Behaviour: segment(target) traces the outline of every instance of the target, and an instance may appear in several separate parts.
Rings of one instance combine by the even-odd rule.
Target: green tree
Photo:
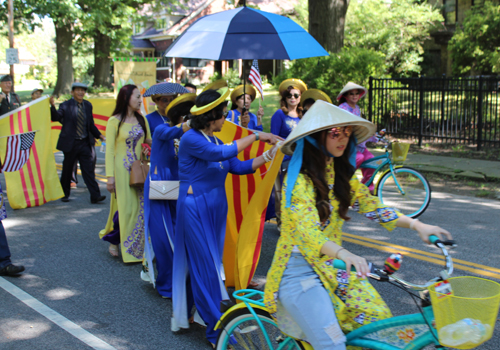
[[[500,73],[500,6],[488,1],[480,6],[475,6],[467,14],[460,29],[459,27],[448,44],[453,62],[452,67],[454,74],[466,74],[475,75],[479,74]]]
[[[346,14],[349,6],[350,0],[308,0],[309,22],[309,32],[327,51],[336,53],[340,51],[344,45],[344,31]]]

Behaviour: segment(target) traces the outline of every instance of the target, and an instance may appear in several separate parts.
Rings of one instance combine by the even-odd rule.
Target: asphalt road
[[[109,211],[109,197],[101,204],[90,204],[89,195],[80,177],[79,189],[73,190],[70,203],[54,201],[40,207],[15,211],[8,209],[9,218],[4,221],[11,250],[13,262],[26,265],[26,272],[19,278],[0,277],[0,350],[85,350],[94,348],[128,350],[165,349],[211,349],[204,336],[204,330],[197,326],[177,334],[170,332],[171,301],[160,297],[152,287],[140,279],[141,264],[124,265],[120,259],[112,258],[107,251],[108,245],[98,239],[98,232],[104,227]],[[500,224],[500,202],[433,192],[432,203],[420,220],[427,223],[438,224],[452,232],[459,245],[452,253],[453,258],[464,260],[460,265],[466,270],[456,268],[454,276],[473,275],[476,270],[481,278],[488,272],[498,279],[500,271],[493,272],[485,267],[500,268],[500,245],[498,237]],[[352,220],[345,225],[346,248],[380,265],[390,253],[378,250],[383,246],[397,245],[423,251],[412,257],[405,256],[400,274],[409,281],[422,282],[438,274],[442,266],[427,260],[433,260],[429,253],[440,253],[435,249],[423,244],[412,230],[398,229],[390,233],[353,212]],[[395,315],[418,312],[413,301],[403,292],[389,285],[375,282],[375,286],[387,302]],[[265,227],[262,255],[256,275],[257,280],[264,282],[279,234],[273,223],[267,223]],[[477,349],[500,350],[500,330],[496,329],[492,339]],[[98,173],[104,174],[102,154],[99,154]],[[34,308],[29,307],[11,294],[6,289],[21,297]],[[105,194],[105,186],[101,182],[101,189]],[[56,153],[56,158],[60,164],[61,157]],[[391,252],[402,250],[396,246]],[[56,319],[57,324],[45,317]],[[6,187],[1,175],[2,187]],[[469,262],[479,264],[473,267]],[[370,244],[380,248],[375,250]]]

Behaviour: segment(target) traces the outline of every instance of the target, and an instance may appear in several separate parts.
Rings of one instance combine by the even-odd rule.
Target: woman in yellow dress
[[[347,217],[349,206],[389,230],[399,227],[415,229],[423,241],[428,242],[428,237],[433,234],[451,239],[449,232],[438,227],[424,224],[383,205],[376,197],[371,196],[368,190],[354,174],[355,168],[356,143],[361,142],[373,134],[376,128],[373,124],[326,102],[317,100],[283,144],[282,151],[292,156],[283,189],[284,201],[282,205],[282,228],[272,264],[268,273],[265,291],[265,304],[283,332],[296,338],[306,340],[317,350],[346,350],[344,334],[366,324],[392,316],[390,310],[366,278],[369,269],[366,260],[342,247],[342,224],[351,218]],[[334,258],[344,260],[347,270],[334,269],[332,265]],[[357,272],[346,273],[354,265]]]
[[[112,256],[118,256],[118,246],[120,246],[123,261],[127,263],[142,261],[144,249],[144,197],[143,188],[131,187],[129,183],[130,179],[130,169],[133,162],[139,159],[144,151],[142,144],[147,143],[151,145],[150,133],[147,120],[140,114],[141,100],[141,94],[136,86],[130,84],[122,87],[119,92],[113,116],[109,119],[106,130],[107,142],[105,160],[107,181],[107,190],[112,193],[110,208],[110,212],[106,226],[100,233],[101,238],[110,243],[109,251]]]

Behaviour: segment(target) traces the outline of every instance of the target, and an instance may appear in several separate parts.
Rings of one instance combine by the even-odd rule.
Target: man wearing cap
[[[37,88],[32,90],[31,97],[32,101],[37,99],[41,97],[41,93],[42,94],[44,90],[42,89]]]
[[[73,83],[72,88],[72,92],[73,98],[60,104],[59,110],[56,110],[53,95],[50,99],[51,109],[51,117],[52,121],[57,121],[63,124],[57,145],[57,149],[63,151],[64,155],[63,167],[61,177],[61,184],[65,195],[61,200],[68,203],[70,193],[73,168],[76,160],[80,163],[80,167],[84,181],[90,193],[91,198],[91,203],[95,204],[104,200],[106,196],[102,195],[95,179],[95,170],[93,161],[92,148],[95,144],[95,139],[99,138],[105,142],[105,137],[99,131],[94,123],[91,103],[83,99],[87,90],[87,86],[82,83]]]
[[[5,114],[21,106],[21,103],[19,97],[16,93],[12,92],[12,83],[13,81],[11,75],[4,75],[0,80],[1,93],[0,94],[0,115]]]

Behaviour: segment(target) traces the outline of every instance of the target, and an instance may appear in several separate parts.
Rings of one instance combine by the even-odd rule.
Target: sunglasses
[[[293,96],[296,100],[297,99],[302,95],[296,93],[294,94],[289,94],[285,97],[288,99],[292,98]]]
[[[357,96],[361,94],[358,92],[350,92],[346,95],[353,96]]]
[[[351,135],[353,131],[353,127],[351,126],[347,126],[343,127],[335,127],[328,131],[328,135],[331,139],[335,139],[339,137],[340,137],[341,133],[343,133],[345,137],[349,138]]]

